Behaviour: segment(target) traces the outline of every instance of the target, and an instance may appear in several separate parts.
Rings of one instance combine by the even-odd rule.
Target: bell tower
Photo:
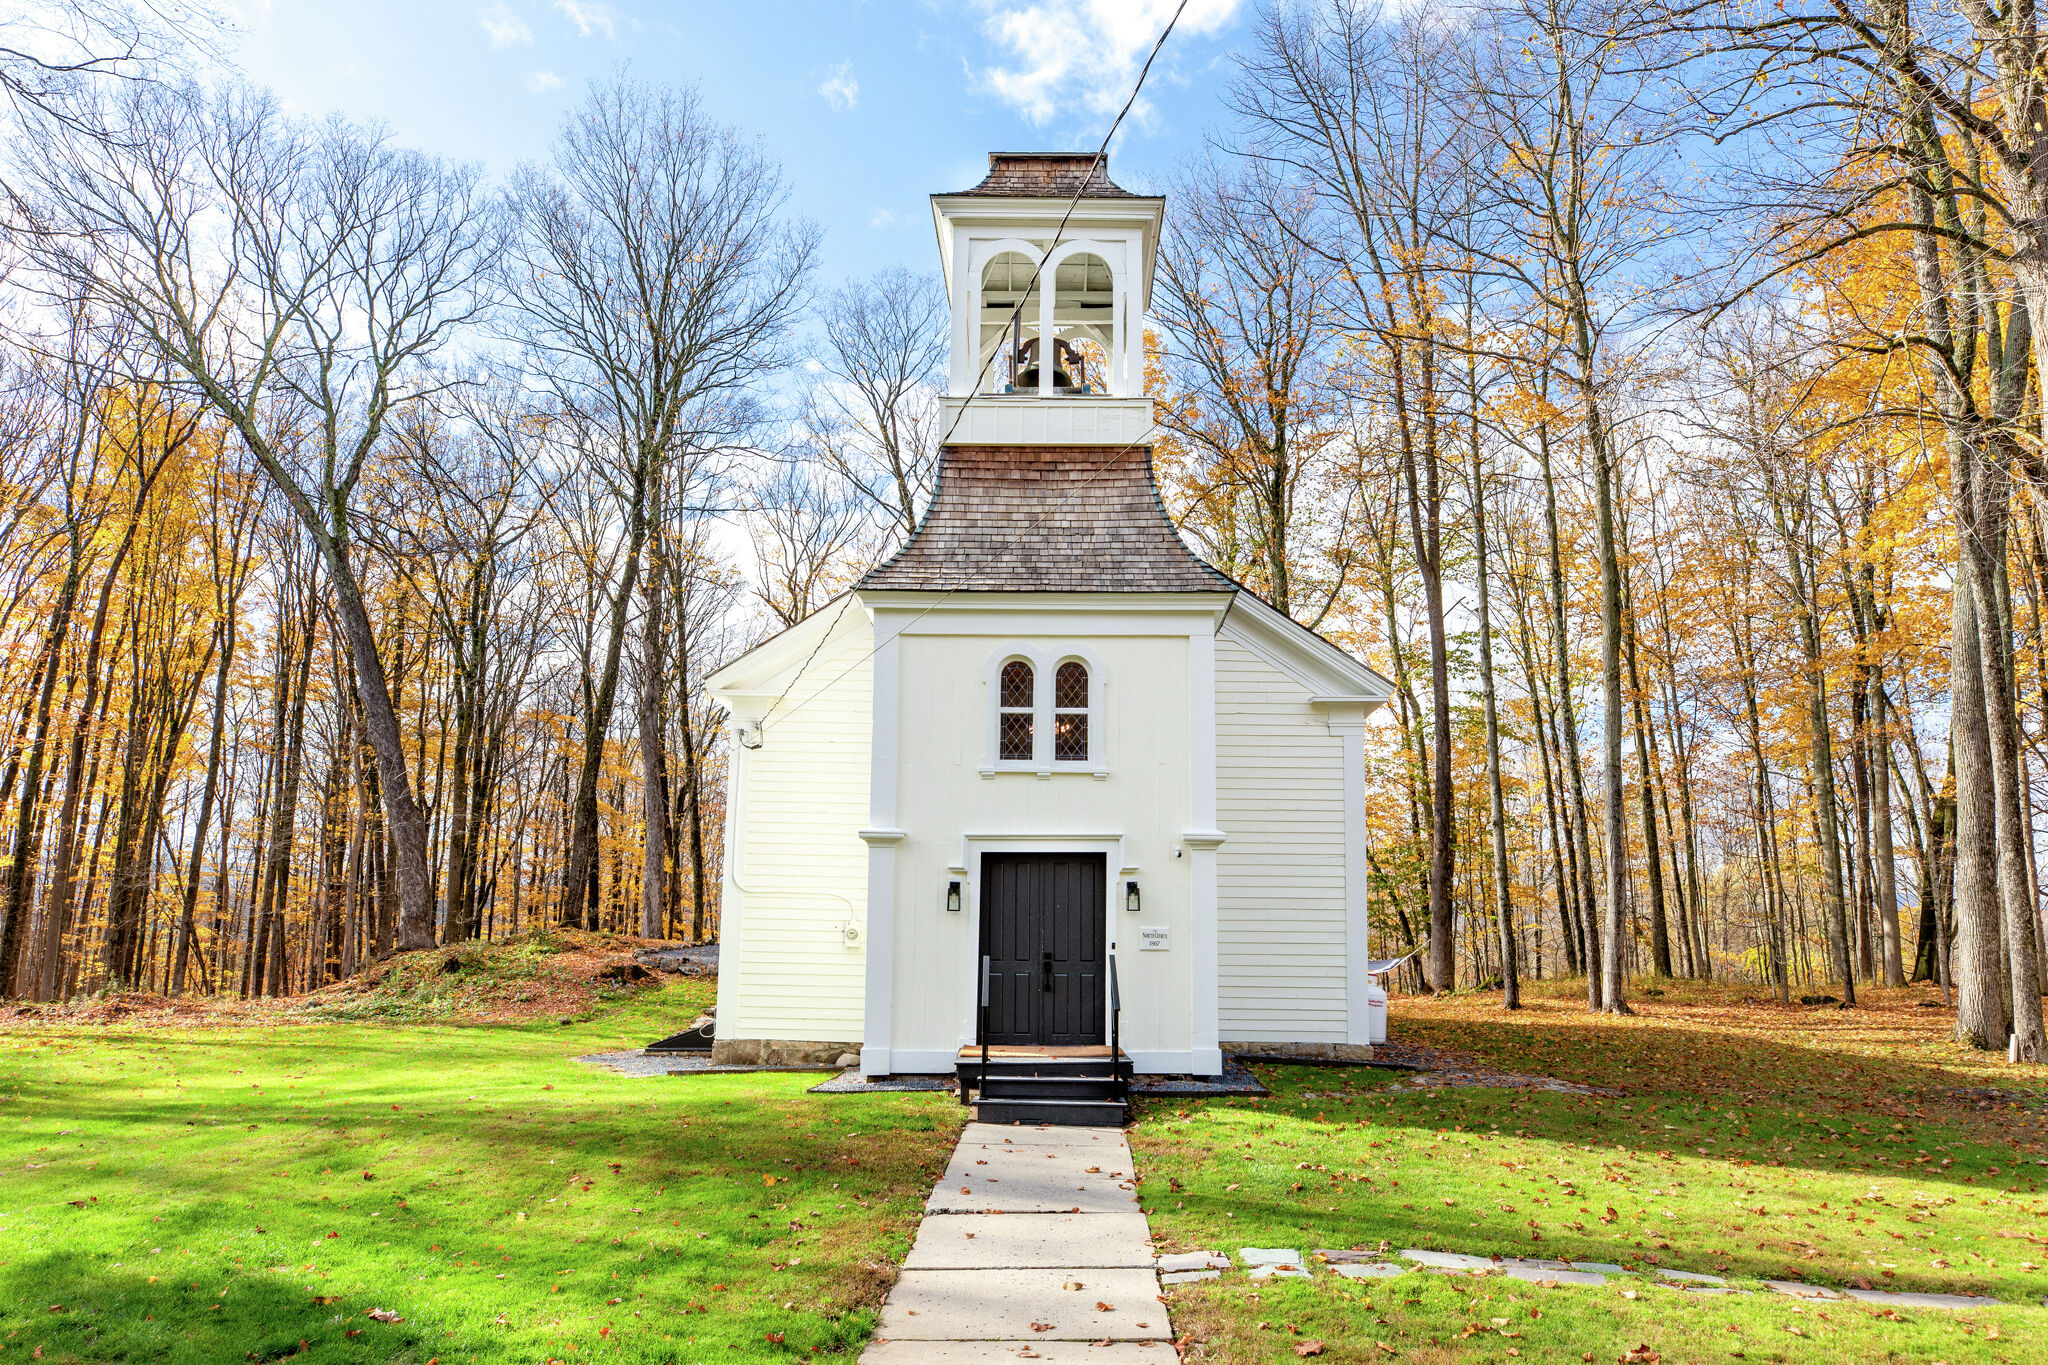
[[[988,176],[974,188],[931,198],[950,306],[952,330],[944,428],[946,444],[1096,444],[1140,441],[1152,427],[1151,404],[1143,395],[1143,320],[1148,304],[1165,199],[1132,194],[1113,183],[1091,153],[992,153]]]

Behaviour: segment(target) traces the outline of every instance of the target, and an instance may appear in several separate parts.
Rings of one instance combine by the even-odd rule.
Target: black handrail
[[[975,1097],[977,1102],[985,1095],[989,1058],[989,1012],[991,992],[991,957],[983,954],[979,1001],[980,1068]],[[962,1100],[965,1105],[967,1100],[963,1090]]]
[[[1110,994],[1110,1040],[1112,1068],[1127,1099],[1129,1082],[1125,1075],[1124,1061],[1120,1046],[1120,986],[1115,951],[1111,950],[1108,955]]]

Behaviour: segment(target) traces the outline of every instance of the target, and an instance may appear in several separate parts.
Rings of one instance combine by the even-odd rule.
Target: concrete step
[[[1008,1124],[1012,1123],[1086,1127],[1123,1127],[1128,1119],[1127,1105],[1111,1100],[998,1098],[990,1097],[975,1104],[976,1120],[985,1123]]]
[[[991,1057],[987,1067],[987,1075],[1021,1075],[1060,1076],[1113,1074],[1114,1066],[1107,1056],[1088,1057]],[[976,1059],[959,1059],[956,1063],[956,1074],[963,1079],[978,1078],[982,1073],[980,1060]]]
[[[985,1091],[978,1092],[977,1098],[1000,1099],[1066,1099],[1119,1101],[1123,1098],[1124,1089],[1121,1078],[1111,1075],[992,1075],[987,1078]]]

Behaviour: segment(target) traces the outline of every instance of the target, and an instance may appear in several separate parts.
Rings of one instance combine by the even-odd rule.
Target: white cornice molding
[[[1223,628],[1309,691],[1311,702],[1319,707],[1361,706],[1366,716],[1392,698],[1393,683],[1338,646],[1292,621],[1248,592],[1238,594]]]
[[[1078,614],[1106,615],[1118,613],[1221,617],[1238,592],[1222,587],[1213,592],[1060,592],[957,589],[952,591],[889,589],[863,589],[858,594],[861,605],[879,618],[886,613],[904,612],[914,616],[973,613],[1010,614],[1050,611]],[[910,622],[899,628],[911,632]]]

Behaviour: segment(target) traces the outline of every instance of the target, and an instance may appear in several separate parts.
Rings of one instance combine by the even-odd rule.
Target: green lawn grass
[[[1174,1322],[1219,1362],[1295,1361],[1294,1346],[1320,1338],[1331,1360],[1614,1361],[1645,1345],[1665,1362],[2048,1361],[2048,1209],[2039,1152],[2020,1149],[1994,1119],[1926,1106],[1927,1080],[1907,1063],[1893,1069],[1890,1090],[1867,1077],[1842,1089],[1840,1077],[1863,1063],[1789,1034],[1775,1043],[1730,1040],[1671,1018],[1654,1027],[1575,1021],[1561,1014],[1503,1025],[1491,1061],[1514,1062],[1508,1030],[1521,1028],[1525,1053],[1547,1053],[1577,1079],[1626,1083],[1623,1098],[1479,1088],[1418,1092],[1387,1070],[1261,1067],[1274,1099],[1148,1103],[1132,1135],[1145,1203],[1164,1246],[1238,1251],[1242,1246],[1437,1250],[1601,1261],[1718,1273],[1752,1288],[1762,1278],[1995,1295],[2009,1306],[1960,1312],[1794,1301],[1770,1293],[1708,1298],[1616,1277],[1605,1288],[1541,1287],[1509,1279],[1416,1273],[1381,1281],[1252,1282],[1239,1274],[1173,1291]],[[1639,1068],[1637,1037],[1693,1058],[1676,1078]],[[1615,1028],[1603,1052],[1574,1033]]]
[[[305,1360],[338,1362],[751,1361],[857,1353],[961,1119],[946,1095],[807,1096],[817,1074],[629,1078],[570,1060],[578,1054],[634,1047],[684,1024],[711,999],[711,983],[684,980],[573,1022],[479,1027],[337,1022],[226,1028],[29,1027],[0,1030],[0,1360],[194,1362]]]

